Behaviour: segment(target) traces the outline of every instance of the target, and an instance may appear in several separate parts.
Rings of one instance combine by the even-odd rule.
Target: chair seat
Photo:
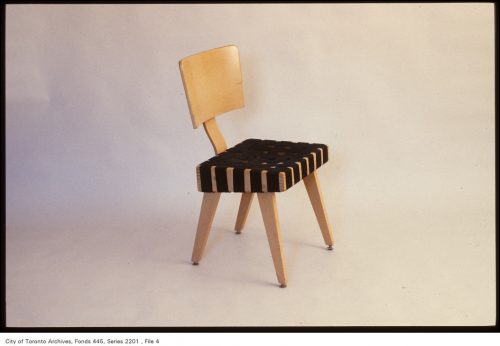
[[[213,157],[197,166],[197,173],[198,191],[203,192],[282,192],[288,189],[328,161],[328,147],[323,144],[298,143],[286,141],[263,140],[257,139],[248,139]]]

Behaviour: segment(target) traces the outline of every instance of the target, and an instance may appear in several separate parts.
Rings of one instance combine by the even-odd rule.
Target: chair
[[[324,205],[316,170],[328,161],[328,147],[323,144],[298,143],[283,141],[248,139],[228,149],[224,138],[217,125],[215,117],[223,113],[244,107],[244,99],[238,47],[231,45],[202,52],[182,59],[179,63],[180,70],[194,129],[202,124],[217,155],[196,166],[198,191],[203,192],[203,197],[192,256],[192,264],[197,266],[202,257],[220,197],[222,192],[233,192],[242,193],[235,228],[237,235],[243,230],[254,195],[257,195],[278,280],[283,289],[287,284],[287,277],[276,203],[275,193],[286,191],[294,185],[303,180],[322,233],[323,238],[329,250],[333,249],[333,235]]]

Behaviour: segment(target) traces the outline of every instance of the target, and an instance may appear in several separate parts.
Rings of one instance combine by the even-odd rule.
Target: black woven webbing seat
[[[288,189],[328,161],[328,147],[323,144],[297,143],[286,141],[248,139],[213,157],[197,166],[197,173],[198,191],[203,192],[282,192]]]

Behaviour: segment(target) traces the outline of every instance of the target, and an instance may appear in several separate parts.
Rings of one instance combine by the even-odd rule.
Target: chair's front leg
[[[241,233],[241,231],[244,227],[250,208],[253,199],[254,193],[250,193],[248,192],[246,193],[242,193],[239,208],[235,225],[235,229],[237,234]]]
[[[276,203],[275,193],[257,193],[260,207],[265,226],[267,236],[278,280],[282,288],[286,287],[287,283],[287,278],[284,254],[281,242],[281,238],[279,222]]]
[[[322,233],[324,240],[325,244],[328,245],[328,249],[332,251],[334,242],[331,228],[328,217],[326,211],[324,207],[322,195],[318,180],[316,174],[316,170],[303,179],[310,200],[313,208]]]
[[[193,265],[197,265],[201,259],[205,248],[214,217],[217,206],[220,198],[221,193],[204,193],[203,198],[198,224],[192,256]]]

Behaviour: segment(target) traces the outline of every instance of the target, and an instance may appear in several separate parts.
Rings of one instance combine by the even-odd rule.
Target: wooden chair
[[[323,201],[316,170],[328,160],[328,147],[323,144],[298,143],[267,140],[249,139],[229,149],[217,125],[215,117],[223,113],[244,107],[244,99],[238,47],[231,45],[202,52],[182,59],[179,65],[194,129],[202,123],[217,155],[197,166],[198,191],[204,192],[192,256],[192,265],[197,265],[202,257],[220,197],[222,192],[238,192],[242,193],[235,226],[236,233],[240,233],[243,229],[255,192],[258,199],[276,272],[280,287],[287,287],[287,277],[276,203],[275,193],[284,191],[303,180],[322,233],[324,240],[329,250],[333,249],[333,236]]]

